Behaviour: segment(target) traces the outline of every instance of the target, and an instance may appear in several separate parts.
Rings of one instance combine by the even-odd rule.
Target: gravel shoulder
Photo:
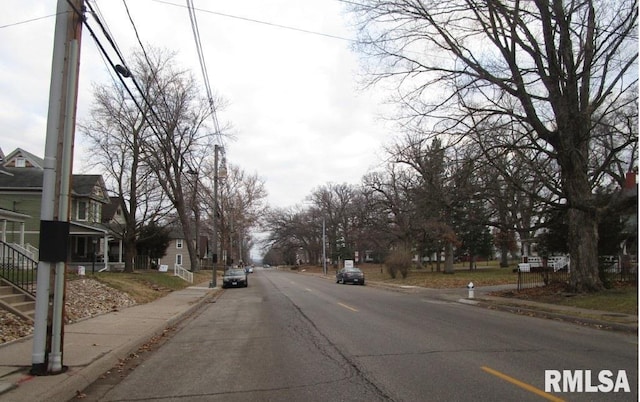
[[[80,279],[67,280],[65,296],[65,323],[71,323],[99,315],[135,305],[135,300],[126,293],[110,287],[90,278],[78,278]],[[7,311],[0,309],[0,344],[10,342],[31,335],[33,331],[33,324]]]

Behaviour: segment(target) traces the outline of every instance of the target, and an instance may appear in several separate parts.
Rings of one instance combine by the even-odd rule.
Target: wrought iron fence
[[[0,276],[25,291],[34,295],[36,290],[37,262],[9,244],[0,240]]]
[[[638,280],[637,269],[637,262],[632,261],[624,262],[619,264],[617,260],[607,259],[601,259],[599,263],[599,275],[602,282],[607,286],[615,282],[624,282],[628,283],[632,282],[637,285]],[[518,291],[528,288],[544,286],[554,283],[560,283],[567,284],[569,280],[570,272],[565,270],[561,271],[556,271],[551,267],[547,268],[540,268],[529,271],[524,271],[518,270],[518,276],[517,287]]]
[[[554,271],[552,267],[546,269],[542,269],[526,272],[518,270],[517,290],[519,291],[528,288],[544,286],[554,283],[568,283],[570,273],[567,271]]]
[[[637,284],[638,279],[637,272],[638,265],[636,257],[625,255],[620,258],[617,256],[603,256],[599,257],[599,275],[601,280],[606,286],[614,282],[634,282]]]

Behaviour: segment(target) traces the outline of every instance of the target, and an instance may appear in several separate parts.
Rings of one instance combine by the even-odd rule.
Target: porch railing
[[[37,266],[39,263],[13,246],[0,240],[0,276],[30,294],[35,295],[36,288]]]
[[[29,244],[22,246],[16,243],[8,243],[9,245],[23,254],[29,258],[33,260],[37,260],[39,252],[39,250],[33,246]]]
[[[177,276],[190,283],[193,283],[193,273],[183,268],[182,265],[178,264],[174,264],[174,276]]]

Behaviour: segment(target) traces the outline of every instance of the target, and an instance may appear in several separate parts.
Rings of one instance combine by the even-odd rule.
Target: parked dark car
[[[240,268],[230,268],[225,271],[223,275],[223,281],[222,288],[235,287],[248,287],[248,279],[247,274],[244,269]]]
[[[339,270],[336,274],[336,283],[343,283],[341,284],[349,283],[365,285],[365,278],[364,274],[360,269],[355,267],[349,268],[343,268]]]

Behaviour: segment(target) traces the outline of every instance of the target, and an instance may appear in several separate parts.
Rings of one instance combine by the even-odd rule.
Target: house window
[[[96,223],[100,223],[101,221],[101,204],[97,202],[92,200],[89,205],[90,205],[89,217],[88,217],[90,221]]]
[[[95,207],[95,222],[98,223],[102,222],[102,205],[96,202]]]
[[[85,201],[78,201],[77,206],[78,206],[77,211],[77,220],[80,221],[86,221],[87,219],[87,202]]]
[[[182,263],[182,254],[176,254],[176,265],[180,265],[181,267]]]
[[[25,158],[21,157],[19,157],[15,159],[15,167],[22,168],[26,167],[26,162]]]
[[[183,240],[181,239],[177,239],[176,242],[176,248],[178,249],[182,249],[183,247]]]

